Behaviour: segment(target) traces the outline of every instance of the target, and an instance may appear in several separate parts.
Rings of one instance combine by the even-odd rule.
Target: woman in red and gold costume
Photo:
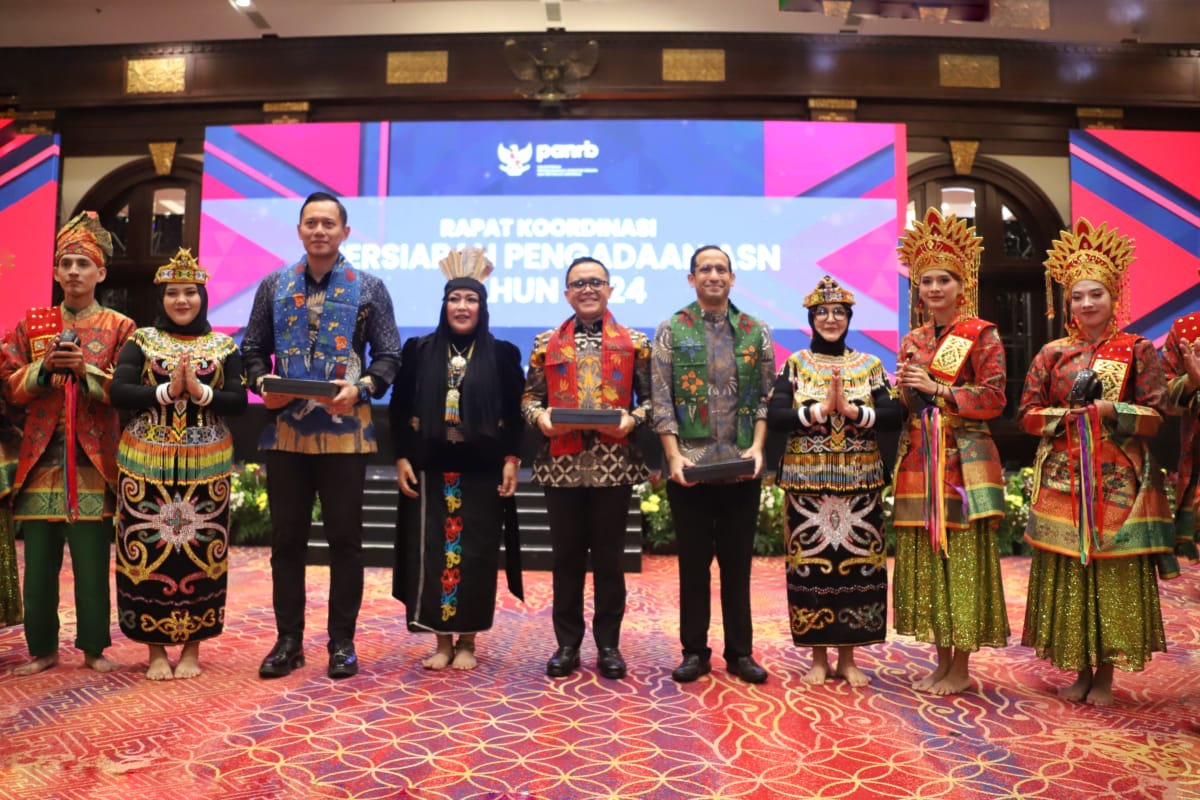
[[[978,264],[983,242],[966,222],[931,208],[903,236],[898,254],[910,270],[914,327],[901,343],[897,381],[907,417],[897,456],[894,509],[896,552],[893,598],[895,631],[936,645],[936,670],[913,683],[915,689],[941,695],[959,693],[970,685],[969,656],[982,646],[1004,647],[1010,634],[994,532],[1005,508],[1001,464],[985,420],[999,416],[1005,405],[1005,356],[994,324],[976,317]]]
[[[1165,651],[1165,636],[1159,602],[1156,569],[1164,578],[1178,575],[1171,518],[1161,471],[1146,446],[1161,426],[1167,383],[1152,342],[1118,328],[1118,313],[1126,293],[1126,271],[1133,258],[1132,241],[1102,224],[1098,229],[1082,218],[1054,242],[1046,262],[1048,300],[1051,278],[1064,288],[1068,335],[1045,345],[1033,361],[1021,398],[1020,423],[1024,431],[1042,437],[1036,456],[1032,507],[1024,539],[1034,546],[1022,643],[1061,669],[1077,672],[1077,681],[1059,691],[1060,696],[1097,705],[1112,704],[1113,667],[1140,672],[1154,651]]]
[[[1193,564],[1200,560],[1196,543],[1200,536],[1200,398],[1200,312],[1192,312],[1174,322],[1162,347],[1161,355],[1168,382],[1167,413],[1180,416],[1180,448],[1176,487],[1175,544],[1177,555],[1184,556]]]

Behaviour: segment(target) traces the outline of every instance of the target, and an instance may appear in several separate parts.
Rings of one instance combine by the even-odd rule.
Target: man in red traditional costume
[[[13,492],[13,516],[25,540],[24,604],[26,640],[33,660],[13,670],[18,675],[34,674],[58,664],[58,622],[59,578],[64,542],[71,550],[77,621],[75,646],[84,652],[84,665],[103,673],[120,667],[102,654],[111,643],[109,574],[112,548],[118,417],[108,402],[112,373],[119,352],[136,327],[132,319],[97,304],[95,294],[112,254],[112,239],[93,212],[82,212],[58,232],[53,273],[65,296],[60,306],[30,310],[5,344],[0,374],[11,405],[24,408],[26,416]]]
[[[592,632],[598,649],[597,668],[604,677],[618,680],[626,675],[626,664],[618,646],[626,599],[626,587],[623,569],[624,535],[632,486],[648,477],[642,456],[631,436],[635,428],[647,421],[650,408],[650,342],[643,333],[620,326],[606,307],[612,291],[607,267],[592,258],[578,258],[567,268],[565,295],[575,313],[559,327],[539,334],[533,346],[522,407],[526,420],[548,438],[533,465],[533,481],[544,488],[550,527],[553,557],[553,625],[558,646],[545,667],[549,677],[569,676],[580,664],[579,650],[584,636],[584,588],[589,552],[593,571],[595,604]],[[560,415],[575,409],[618,410],[620,422],[595,429],[579,429],[560,422]]]

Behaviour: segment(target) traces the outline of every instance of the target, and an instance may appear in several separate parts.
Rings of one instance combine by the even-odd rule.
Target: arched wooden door
[[[176,158],[170,175],[158,176],[150,157],[126,164],[105,176],[84,195],[73,213],[86,209],[97,211],[104,226],[114,235],[114,254],[107,277],[97,293],[100,302],[130,316],[140,325],[149,325],[158,313],[157,293],[152,283],[155,271],[169,260],[181,246],[198,253],[202,164],[192,159]]]
[[[991,425],[1002,459],[1009,467],[1029,464],[1037,441],[1016,429],[1015,417],[1024,381],[1033,357],[1046,342],[1057,335],[1057,324],[1047,319],[1043,261],[1047,248],[1063,227],[1061,217],[1045,193],[1022,173],[1000,162],[985,158],[977,158],[969,175],[956,174],[950,156],[940,156],[920,161],[909,168],[909,222],[931,206],[969,221],[985,241],[980,270],[979,316],[996,323],[1005,348],[1007,364],[1006,407],[1003,417]]]

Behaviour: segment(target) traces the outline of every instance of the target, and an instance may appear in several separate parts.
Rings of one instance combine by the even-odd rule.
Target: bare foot
[[[801,680],[806,683],[812,685],[823,685],[829,676],[829,667],[828,663],[821,664],[815,662],[808,672],[801,676]]]
[[[200,642],[189,642],[183,648],[180,660],[174,670],[174,678],[187,679],[199,676],[202,672],[199,662],[199,654]]]
[[[955,651],[949,668],[941,679],[934,682],[926,691],[931,694],[941,696],[959,693],[970,687],[971,683],[969,672],[969,652]]]
[[[1070,685],[1057,690],[1058,697],[1068,701],[1081,701],[1088,696],[1093,684],[1093,678],[1091,669],[1086,667],[1078,672],[1076,681]]]
[[[57,653],[50,655],[36,658],[29,662],[13,669],[13,675],[20,676],[24,676],[36,674],[59,664],[59,658]]]
[[[952,658],[952,648],[936,647],[937,667],[932,673],[912,684],[912,688],[918,691],[927,692],[936,684],[944,679],[950,671]]]
[[[102,654],[94,656],[84,653],[84,666],[100,673],[107,673],[116,671],[122,668],[122,665],[108,659]]]
[[[854,647],[847,646],[838,648],[838,659],[836,676],[845,680],[853,687],[860,687],[870,684],[871,678],[858,667],[854,660]]]
[[[434,654],[428,658],[422,661],[422,666],[427,669],[434,670],[441,670],[446,668],[450,663],[454,655],[453,638],[448,635],[437,634],[437,648]]]
[[[149,664],[146,676],[147,680],[158,681],[171,680],[174,676],[165,648],[160,645],[149,645]]]
[[[801,676],[802,681],[811,685],[822,685],[828,678],[831,672],[827,654],[827,649],[824,647],[813,647],[812,652],[812,666],[808,672]]]
[[[1086,702],[1094,706],[1103,707],[1111,706],[1114,702],[1114,697],[1112,692],[1113,664],[1106,664],[1097,668],[1092,686],[1086,697]]]
[[[474,652],[474,646],[473,641],[469,643],[464,643],[460,638],[452,663],[452,667],[457,670],[473,670],[477,665],[477,661]]]
[[[859,687],[868,685],[872,678],[853,663],[847,666],[843,666],[839,663],[836,673],[837,676],[847,681],[852,687]]]
[[[956,694],[968,689],[971,685],[971,680],[969,675],[956,675],[952,672],[933,684],[927,691],[931,694],[941,696]]]

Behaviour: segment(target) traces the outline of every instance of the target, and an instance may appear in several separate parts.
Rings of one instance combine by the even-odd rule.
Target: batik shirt
[[[533,464],[532,481],[537,485],[560,488],[601,487],[629,485],[645,480],[649,474],[632,432],[624,443],[603,442],[593,431],[582,431],[583,449],[581,453],[551,456],[549,441],[543,445]],[[575,326],[576,370],[578,383],[589,390],[579,392],[580,409],[601,409],[600,392],[602,381],[602,319],[590,325],[576,319]],[[536,337],[531,354],[521,409],[528,424],[536,430],[538,418],[549,405],[545,365],[547,343],[557,329],[543,331]],[[635,348],[635,364],[632,395],[636,404],[629,411],[640,426],[647,421],[650,411],[650,344],[646,334],[626,328]]]
[[[701,439],[679,439],[679,450],[683,457],[698,465],[740,458],[741,452],[737,446],[736,417],[739,393],[734,348],[734,336],[727,311],[713,312],[704,310],[702,316],[707,346],[708,414],[709,436]],[[674,353],[671,319],[659,324],[655,334],[651,367],[653,428],[656,433],[678,435],[678,425],[674,400]],[[768,399],[775,380],[774,347],[769,326],[760,320],[761,338],[758,383],[759,401],[754,420],[766,420]]]
[[[296,399],[275,414],[260,438],[259,449],[315,454],[332,453],[374,453],[377,447],[369,403],[360,403],[347,415],[333,415],[327,406],[310,400]],[[398,371],[401,347],[391,299],[383,282],[373,275],[358,272],[362,285],[349,365],[344,378],[351,383],[370,377],[373,397],[382,398]],[[274,303],[278,281],[292,266],[269,274],[258,286],[242,346],[248,388],[260,394],[259,379],[273,372],[270,356],[275,352]],[[305,290],[311,341],[316,341],[316,326],[320,324],[328,277],[317,283],[305,270]],[[371,361],[366,365],[369,344]]]

